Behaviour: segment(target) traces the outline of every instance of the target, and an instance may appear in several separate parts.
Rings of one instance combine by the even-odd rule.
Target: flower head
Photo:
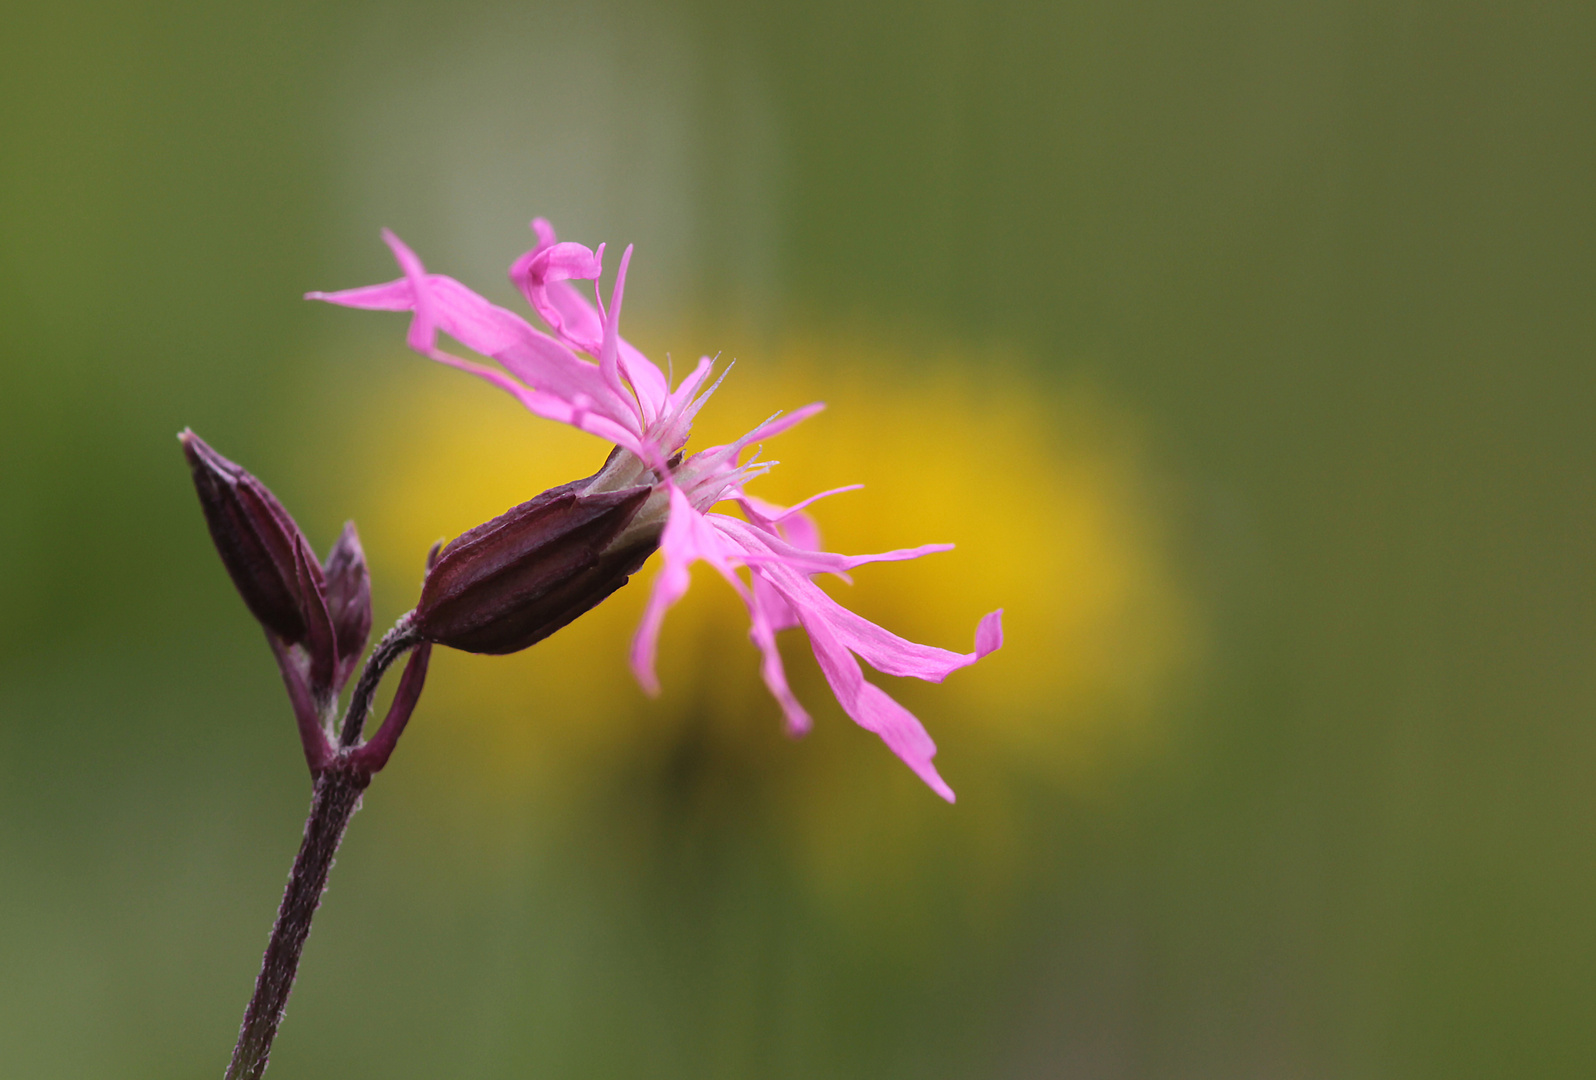
[[[804,508],[841,487],[785,508],[749,495],[745,487],[772,466],[748,451],[820,411],[819,402],[770,419],[732,443],[684,455],[693,420],[718,384],[708,384],[715,363],[707,356],[673,388],[659,368],[618,333],[630,248],[623,253],[607,306],[598,290],[605,250],[559,241],[547,221],[533,221],[538,244],[512,265],[509,277],[550,330],[547,334],[448,277],[427,272],[418,257],[391,233],[383,233],[404,274],[388,284],[308,296],[344,306],[413,312],[407,342],[420,354],[480,376],[514,396],[536,415],[590,432],[619,448],[598,475],[558,489],[466,534],[444,549],[436,572],[450,571],[450,581],[424,586],[419,621],[435,621],[431,639],[473,651],[508,652],[545,636],[619,587],[657,542],[663,560],[631,649],[631,666],[644,690],[657,695],[656,647],[665,614],[688,590],[691,565],[704,561],[731,585],[748,610],[751,639],[761,653],[761,675],[795,735],[809,730],[810,718],[789,687],[775,637],[783,629],[803,628],[824,676],[848,716],[877,735],[936,792],[951,802],[954,794],[931,763],[937,748],[914,715],[862,676],[860,659],[882,673],[937,682],[1002,646],[1001,608],[980,620],[972,653],[957,653],[908,641],[846,609],[817,586],[816,574],[840,575],[865,563],[914,559],[952,546],[934,544],[871,555],[845,556],[821,551],[818,529]],[[570,573],[590,575],[594,584],[576,600],[561,587],[564,579],[530,567],[553,514],[589,515],[607,531],[591,533]],[[514,578],[532,600],[485,609],[462,598],[485,593],[486,569]],[[498,368],[451,354],[437,346],[440,331],[499,364]],[[574,283],[594,281],[591,304]],[[713,510],[721,503],[738,508],[741,518]],[[527,602],[545,605],[529,619]]]

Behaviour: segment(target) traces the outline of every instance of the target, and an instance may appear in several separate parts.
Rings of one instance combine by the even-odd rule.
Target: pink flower
[[[984,616],[976,630],[974,651],[961,654],[908,641],[849,611],[814,584],[815,574],[842,574],[865,563],[913,559],[952,547],[940,543],[859,557],[820,552],[818,530],[803,508],[818,499],[853,487],[824,492],[792,507],[779,507],[747,494],[746,485],[771,467],[745,452],[821,410],[819,402],[769,420],[734,442],[682,457],[693,419],[719,382],[705,388],[714,363],[706,357],[673,388],[658,367],[617,333],[631,246],[624,252],[607,308],[597,290],[604,250],[558,241],[551,226],[540,218],[532,223],[539,243],[511,266],[510,278],[553,333],[546,334],[448,277],[426,272],[419,258],[391,233],[383,233],[405,276],[387,284],[306,296],[350,307],[413,312],[407,343],[425,356],[476,374],[518,398],[533,414],[582,429],[619,447],[624,454],[598,475],[615,487],[615,473],[654,487],[640,518],[659,528],[662,563],[631,649],[631,667],[644,689],[657,695],[656,646],[665,614],[688,591],[690,566],[702,560],[720,574],[741,598],[749,614],[751,639],[761,652],[761,675],[795,735],[808,731],[811,718],[790,690],[775,637],[779,630],[802,627],[827,682],[850,718],[875,734],[938,794],[951,802],[955,796],[932,764],[936,746],[914,715],[862,676],[860,659],[882,673],[937,682],[1002,646],[1001,609]],[[448,353],[436,345],[440,331],[499,363],[498,369]],[[572,282],[594,280],[594,303],[590,304]],[[722,502],[736,505],[743,518],[711,511]]]

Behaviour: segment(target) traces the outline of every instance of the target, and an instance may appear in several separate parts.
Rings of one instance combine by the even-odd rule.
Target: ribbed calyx
[[[326,605],[324,572],[294,520],[266,487],[246,470],[219,454],[187,428],[179,436],[213,542],[224,565],[252,615],[285,644],[299,644],[324,631],[332,645],[331,619]]]
[[[618,449],[595,476],[555,487],[456,538],[442,549],[426,577],[416,612],[416,627],[424,639],[473,653],[502,654],[519,651],[545,638],[590,609],[621,587],[657,547],[663,527],[665,500],[654,473]]]

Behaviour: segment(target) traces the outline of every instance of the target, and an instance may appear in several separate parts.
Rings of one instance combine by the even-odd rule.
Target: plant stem
[[[414,611],[403,615],[384,636],[370,655],[351,695],[339,734],[338,744],[340,751],[353,746],[359,739],[373,702],[378,683],[391,665],[402,655],[420,641],[413,624]]]
[[[300,958],[342,837],[375,771],[384,764],[420,691],[425,672],[425,655],[420,656],[419,673],[405,677],[408,687],[402,687],[403,712],[376,761],[355,751],[381,678],[397,659],[420,642],[413,626],[413,613],[408,613],[386,634],[368,658],[351,696],[331,762],[314,777],[313,801],[302,839],[279,910],[225,1080],[259,1080],[266,1070],[272,1043],[284,1014]]]
[[[266,1069],[271,1045],[286,1008],[301,954],[345,828],[359,805],[368,777],[335,765],[317,777],[310,815],[262,964],[253,995],[246,1011],[226,1080],[258,1080]]]

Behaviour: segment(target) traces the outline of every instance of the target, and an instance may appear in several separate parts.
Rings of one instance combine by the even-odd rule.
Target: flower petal
[[[595,354],[602,342],[603,326],[597,312],[569,282],[574,280],[595,280],[602,274],[602,246],[597,253],[578,243],[558,243],[546,221],[538,218],[533,229],[539,232],[539,245],[521,256],[511,266],[509,276],[533,308],[558,336],[574,347]],[[546,234],[537,228],[540,223],[549,230]]]
[[[954,793],[931,763],[937,747],[917,718],[878,687],[865,680],[854,656],[825,620],[815,619],[800,609],[816,660],[843,709],[860,726],[877,734],[899,758],[939,795],[950,803],[955,801]]]
[[[931,544],[874,554],[847,556],[794,546],[776,533],[762,529],[755,535],[753,526],[722,515],[712,515],[716,520],[728,522],[726,530],[744,539],[751,563],[777,561],[810,574],[827,573],[842,575],[858,566],[874,563],[912,560],[931,554],[952,550],[952,544]],[[818,540],[818,530],[813,536]]]
[[[586,408],[632,432],[634,445],[641,434],[634,407],[609,387],[596,366],[578,357],[565,346],[538,331],[519,316],[493,304],[449,276],[426,274],[418,258],[396,237],[385,235],[407,277],[390,284],[340,292],[306,294],[310,298],[347,306],[416,312],[408,337],[411,347],[429,357],[458,366],[462,364],[436,356],[435,333],[441,330],[474,351],[492,357],[523,383],[572,405],[585,398]]]
[[[975,642],[977,659],[982,658],[1001,648],[1004,640],[1002,624],[1003,609],[1000,608],[983,617],[977,628]]]
[[[618,326],[624,294],[625,279],[633,248],[629,245],[623,254],[612,291],[610,304],[605,314],[603,339],[598,355],[600,371],[607,386],[620,398],[625,399],[629,397],[622,381],[619,361]],[[639,410],[636,414],[640,431],[649,421],[640,410],[640,405],[635,396],[631,396],[632,407]]]
[[[646,609],[634,639],[631,660],[635,676],[649,694],[660,692],[656,669],[657,641],[665,614],[686,592],[690,583],[689,566],[700,559],[710,564],[736,591],[750,614],[750,640],[761,650],[761,677],[783,710],[789,734],[800,735],[810,730],[811,719],[789,688],[774,632],[797,623],[791,609],[777,592],[751,590],[735,572],[744,553],[734,538],[726,536],[704,515],[695,509],[680,488],[670,485],[670,514],[661,538],[660,548],[664,564],[656,577]],[[757,577],[753,589],[760,589]]]
[[[750,561],[753,569],[767,578],[792,606],[806,629],[822,623],[847,648],[882,673],[939,682],[952,672],[979,660],[978,653],[961,654],[909,641],[896,635],[843,607],[817,586],[803,570],[796,569],[784,559]]]
[[[602,275],[602,246],[595,252],[580,244],[556,242],[553,229],[543,218],[532,223],[540,244],[515,261],[509,275],[531,305],[564,343],[597,357],[605,349],[607,320],[570,282],[574,280],[596,280]],[[660,414],[670,393],[663,373],[645,355],[616,334],[615,343],[620,371],[631,385],[642,410],[643,424],[652,423]],[[620,289],[631,250],[627,248],[616,289]],[[612,298],[610,308],[618,309],[618,298]],[[610,313],[612,319],[618,318],[618,310]]]
[[[689,589],[691,564],[703,558],[718,566],[726,565],[720,542],[714,532],[703,524],[701,515],[694,511],[679,487],[669,485],[670,510],[660,541],[662,565],[654,580],[648,602],[634,639],[631,654],[633,673],[648,694],[657,695],[660,691],[656,668],[657,641],[665,614]]]
[[[788,430],[825,409],[825,402],[813,402],[790,413],[773,417],[730,445],[740,449],[764,439],[773,437]]]
[[[813,725],[810,716],[793,694],[787,681],[784,666],[775,637],[775,631],[797,625],[796,616],[778,593],[768,589],[761,591],[761,580],[754,574],[752,592],[742,593],[750,615],[750,638],[761,651],[761,676],[767,688],[782,708],[788,734],[795,736],[806,735]],[[772,598],[780,607],[773,613],[764,606]],[[789,623],[778,623],[779,619],[790,619]]]
[[[818,524],[811,515],[805,512],[806,508],[819,500],[833,495],[863,489],[863,484],[853,484],[827,490],[809,497],[790,507],[783,507],[744,493],[733,496],[751,523],[763,530],[775,534],[797,549],[812,551],[820,551],[821,539]]]
[[[798,627],[800,622],[795,611],[778,590],[757,572],[752,574],[752,592],[771,625],[773,632]]]

